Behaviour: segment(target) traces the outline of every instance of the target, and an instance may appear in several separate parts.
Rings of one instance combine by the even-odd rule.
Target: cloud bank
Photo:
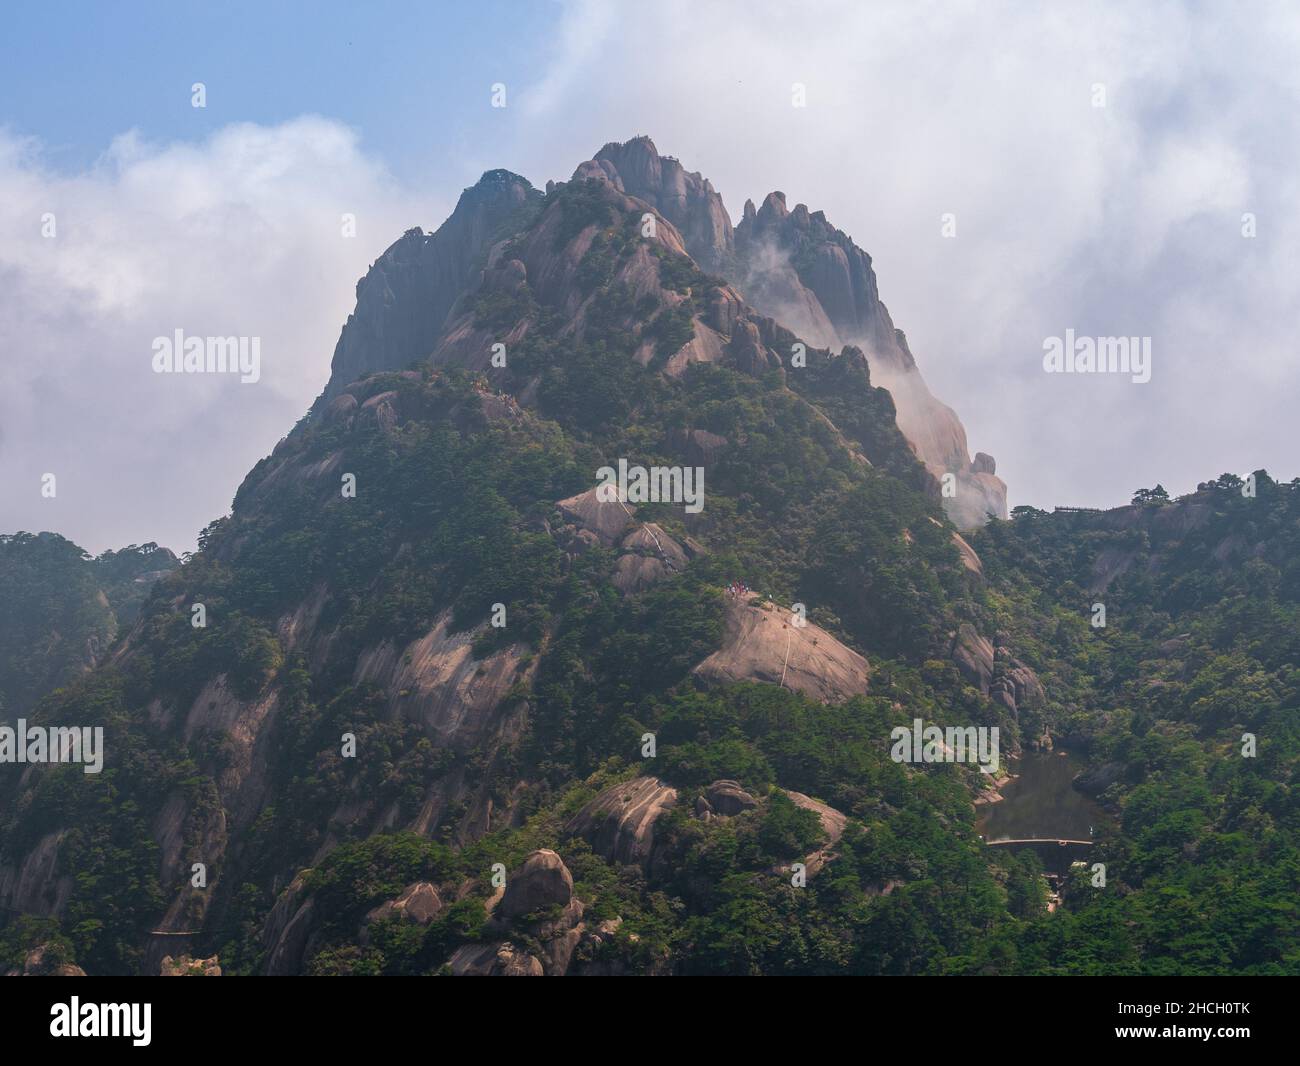
[[[182,551],[191,548],[202,525],[225,512],[243,475],[292,427],[324,384],[340,327],[353,306],[355,281],[382,250],[410,224],[437,225],[450,203],[418,203],[360,149],[353,131],[321,118],[304,118],[274,127],[231,125],[200,144],[149,145],[130,134],[118,138],[90,172],[69,176],[45,169],[38,144],[0,135],[0,362],[0,531],[54,529],[92,551],[152,539]],[[261,374],[256,384],[241,383],[239,375],[155,374],[152,342],[179,329],[187,336],[260,338]],[[55,497],[41,495],[44,474],[55,474]],[[355,237],[344,236],[345,215],[355,216]]]
[[[873,256],[883,297],[935,393],[959,412],[974,448],[995,454],[1014,503],[1117,506],[1139,485],[1189,491],[1206,478],[1265,467],[1281,478],[1300,476],[1300,436],[1293,429],[1300,386],[1292,337],[1300,296],[1299,139],[1292,134],[1300,88],[1300,11],[1280,4],[1096,3],[1047,7],[1008,3],[750,3],[730,5],[677,2],[613,27],[595,15],[604,4],[571,4],[553,63],[536,98],[523,91],[520,132],[540,170],[565,172],[604,141],[648,132],[660,148],[711,179],[736,219],[744,200],[777,189],[825,214]],[[1139,385],[1122,376],[1048,375],[1043,370],[1044,342],[1069,330],[1092,337],[1150,336],[1153,350],[1151,382]],[[806,108],[792,107],[793,83],[806,87]],[[956,237],[941,236],[943,216],[955,215]],[[1256,237],[1241,235],[1247,213],[1255,217]]]

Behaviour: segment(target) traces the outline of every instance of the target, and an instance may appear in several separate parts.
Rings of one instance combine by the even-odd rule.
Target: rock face
[[[509,876],[505,893],[499,907],[499,914],[508,919],[521,917],[551,906],[567,906],[573,895],[573,881],[570,873],[557,853],[547,848],[532,852],[518,872]]]
[[[485,928],[487,935],[520,932],[528,945],[523,947],[510,937],[494,942],[464,945],[453,954],[446,964],[453,976],[562,976],[569,973],[575,950],[588,929],[583,919],[585,905],[573,895],[573,878],[558,854],[548,849],[541,849],[530,854],[520,868],[508,874],[505,892]],[[559,907],[558,913],[530,921],[529,916]]]
[[[431,235],[416,227],[408,231],[384,252],[358,284],[356,309],[345,324],[334,353],[330,381],[316,405],[323,410],[348,384],[372,371],[400,369],[431,354],[452,306],[476,279],[476,272],[492,238],[503,223],[541,195],[524,179],[503,169],[486,172],[477,184],[463,192],[453,214]]]
[[[161,960],[159,976],[182,976],[221,977],[222,972],[217,955],[204,959],[194,959],[187,955],[182,955],[178,957],[166,956]]]
[[[473,643],[479,631],[450,632],[451,611],[443,611],[430,632],[401,650],[386,642],[360,655],[354,673],[354,683],[377,683],[389,693],[392,708],[424,722],[443,744],[463,749],[474,744],[490,729],[504,693],[520,678],[524,649],[519,645],[505,648],[481,660],[474,658]]]
[[[952,640],[950,655],[961,674],[984,694],[988,696],[993,675],[994,651],[992,643],[980,634],[969,623],[962,623]]]
[[[675,158],[660,156],[649,137],[641,136],[625,142],[606,144],[590,162],[579,167],[575,178],[585,177],[596,167],[622,191],[651,205],[663,217],[670,221],[682,236],[687,251],[707,273],[727,276],[733,264],[735,242],[730,220],[720,197],[699,173],[688,173]]]
[[[800,808],[811,811],[818,815],[826,840],[820,848],[804,857],[803,861],[809,876],[814,875],[835,856],[835,847],[842,836],[847,823],[847,817],[841,812],[821,802],[798,792],[786,790],[785,794]]]
[[[870,667],[863,657],[814,624],[795,626],[789,611],[750,604],[729,596],[726,603],[723,645],[695,668],[694,673],[703,680],[721,684],[739,681],[759,681],[780,685],[823,702],[836,702],[867,692]]]
[[[984,524],[987,513],[1006,518],[1006,487],[996,476],[993,458],[981,452],[971,461],[965,431],[955,412],[933,396],[919,371],[904,334],[896,328],[879,294],[870,256],[829,223],[822,212],[810,212],[802,203],[789,211],[783,192],[772,192],[758,209],[749,201],[736,231],[736,283],[754,308],[777,319],[815,346],[837,349],[850,344],[866,351],[874,383],[889,389],[895,400],[899,427],[936,478],[950,472],[955,477],[956,495],[943,500],[950,517],[963,530]]]
[[[994,675],[989,692],[991,698],[1005,706],[1017,718],[1021,710],[1040,710],[1046,701],[1046,692],[1036,673],[1028,666],[1015,657],[1008,648],[999,645],[995,648]]]
[[[27,954],[21,967],[12,968],[4,973],[4,976],[86,976],[84,970],[74,964],[61,961],[57,952],[50,949],[49,945],[41,944],[30,950]]]
[[[598,486],[584,492],[560,501],[556,505],[564,518],[580,529],[591,533],[608,547],[616,544],[624,532],[634,519],[635,507],[615,499],[604,500],[598,494]]]
[[[315,921],[315,905],[313,900],[304,898],[305,872],[299,874],[278,896],[263,925],[262,942],[267,949],[267,959],[263,972],[272,976],[296,974],[300,971]]]
[[[758,802],[734,780],[722,779],[712,783],[705,791],[705,797],[713,813],[722,816],[734,816],[755,808]]]
[[[51,831],[39,839],[30,852],[16,865],[0,865],[0,904],[13,912],[31,914],[41,917],[60,916],[73,887],[70,877],[58,875],[59,849],[66,834],[61,831]]]
[[[367,922],[374,922],[396,917],[408,920],[420,925],[429,925],[443,908],[443,904],[435,886],[428,882],[418,882],[406,887],[395,899],[386,901],[373,909],[367,914]]]
[[[500,943],[466,945],[457,950],[447,964],[453,976],[544,976],[545,972],[540,960],[508,941]]]
[[[619,543],[621,554],[617,561],[612,581],[623,593],[635,593],[666,577],[684,570],[690,557],[686,548],[654,523],[641,523],[625,535]]]
[[[800,204],[790,211],[783,192],[771,192],[757,209],[750,200],[734,232],[720,198],[706,179],[686,171],[676,159],[660,156],[650,138],[639,137],[622,144],[610,143],[575,171],[574,180],[597,178],[647,205],[672,226],[684,248],[704,270],[731,280],[742,300],[816,347],[839,350],[847,345],[861,348],[868,355],[873,382],[888,389],[894,397],[899,427],[933,476],[954,475],[956,494],[943,499],[950,516],[961,529],[982,526],[989,516],[1006,517],[1006,487],[996,475],[993,458],[982,452],[971,460],[964,428],[954,411],[933,396],[921,375],[903,333],[896,329],[879,293],[870,256],[824,217]],[[710,323],[702,323],[682,360],[723,358],[725,337],[730,336],[736,364],[746,368],[742,328],[736,328],[735,313],[725,299]],[[752,372],[762,371],[766,358],[760,345],[749,352]]]
[[[604,791],[580,810],[565,827],[567,833],[581,836],[589,842],[595,852],[609,860],[632,865],[650,866],[655,854],[655,824],[659,817],[675,805],[678,797],[678,791],[654,777],[645,776],[616,785]]]

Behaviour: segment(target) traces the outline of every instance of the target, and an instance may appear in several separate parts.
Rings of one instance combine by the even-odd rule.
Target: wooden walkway
[[[1060,839],[1056,838],[1031,838],[1029,839],[1006,839],[986,841],[987,846],[1033,844],[1057,844],[1061,846],[1072,845],[1090,845],[1094,842],[1090,840]]]

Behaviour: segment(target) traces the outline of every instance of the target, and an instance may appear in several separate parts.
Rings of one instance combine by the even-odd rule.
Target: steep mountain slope
[[[9,721],[28,711],[41,695],[79,676],[99,662],[118,634],[130,628],[152,584],[179,564],[175,554],[152,543],[107,552],[93,559],[80,548],[54,533],[0,535],[0,721]]]
[[[357,305],[342,331],[332,359],[331,380],[317,406],[332,399],[345,385],[375,370],[401,368],[428,355],[454,303],[476,280],[484,251],[501,230],[511,230],[512,221],[525,215],[541,196],[525,179],[504,170],[486,172],[475,186],[463,192],[452,215],[432,235],[413,227],[383,253],[357,286]]]
[[[573,182],[599,181],[643,205],[672,226],[675,252],[686,252],[705,273],[727,280],[725,307],[741,300],[783,325],[809,345],[837,351],[849,344],[865,353],[875,383],[892,393],[899,427],[932,476],[952,475],[951,490],[942,498],[945,509],[959,529],[977,528],[991,516],[1006,518],[1006,490],[992,457],[980,452],[971,460],[964,428],[954,411],[930,394],[901,331],[896,329],[879,295],[870,257],[818,213],[801,205],[789,212],[782,192],[770,193],[757,211],[749,201],[740,224],[734,227],[721,199],[708,180],[661,154],[645,136],[607,145],[575,170]],[[465,190],[452,216],[432,237],[413,229],[386,251],[358,286],[358,305],[336,348],[330,382],[317,405],[318,410],[366,371],[402,369],[441,350],[441,359],[461,363],[467,350],[486,360],[482,332],[457,332],[453,309],[464,300],[494,238],[522,227],[541,197],[525,179],[501,170],[488,172],[475,187]],[[697,330],[689,348],[672,356],[674,368],[694,359],[716,359],[718,325],[711,322],[709,331]],[[511,274],[494,280],[499,304],[520,280]],[[790,351],[769,335],[763,342],[788,364]],[[564,273],[540,285],[568,285],[572,279]],[[535,264],[527,279],[532,291],[540,287]],[[495,339],[506,344],[518,338],[502,335]],[[669,332],[658,344],[677,339]]]
[[[725,269],[727,240],[707,184],[673,166],[632,166],[645,152],[608,149],[541,195],[489,174],[519,208],[460,248],[479,265],[440,288],[414,259],[434,240],[420,236],[371,277],[383,295],[365,317],[374,345],[352,348],[370,374],[354,381],[344,359],[312,412],[244,479],[230,514],[202,532],[199,552],[157,586],[136,627],[105,666],[41,703],[32,718],[106,727],[106,768],[0,766],[0,907],[11,918],[0,947],[19,965],[39,943],[54,943],[90,972],[157,972],[164,955],[218,956],[224,973],[938,973],[998,967],[980,945],[1037,927],[1043,885],[1032,859],[988,854],[974,832],[972,798],[989,780],[970,764],[905,765],[890,758],[890,730],[914,721],[1000,728],[1004,756],[1069,718],[1060,695],[1034,675],[1040,665],[1067,679],[1060,650],[1007,616],[1015,572],[986,588],[980,545],[961,540],[862,349],[809,347],[806,367],[789,362],[800,334],[754,308],[734,284],[701,268],[686,235]],[[704,505],[603,494],[599,470],[617,466],[702,470]],[[1279,966],[1278,956],[1252,949],[1233,965]],[[1017,966],[1070,967],[1048,954]]]
[[[78,955],[92,969],[153,968],[186,944],[149,933],[193,931],[196,945],[224,947],[234,966],[294,970],[306,964],[308,922],[280,896],[299,868],[322,863],[345,842],[400,828],[446,844],[465,877],[482,874],[467,846],[488,834],[513,831],[593,774],[640,762],[640,737],[700,685],[690,672],[724,645],[724,585],[740,577],[781,604],[805,601],[832,658],[947,656],[972,582],[939,511],[936,486],[914,458],[861,352],[811,350],[808,365],[786,383],[793,333],[749,308],[735,288],[698,268],[669,218],[641,237],[647,204],[597,176],[552,186],[542,199],[495,173],[484,180],[526,208],[489,247],[460,246],[484,266],[459,295],[431,294],[419,251],[444,242],[408,236],[369,275],[339,351],[364,322],[378,366],[406,359],[432,336],[429,358],[414,368],[338,383],[353,362],[335,357],[336,376],[313,413],[245,479],[230,515],[203,532],[199,554],[161,587],[110,668],[41,707],[37,718],[106,725],[110,767],[98,781],[59,767],[7,776],[0,904],[84,932]],[[634,464],[702,466],[707,505],[590,500],[597,470],[622,458]],[[714,683],[779,678],[769,655],[736,656]],[[193,863],[206,865],[207,886],[190,885]],[[191,625],[196,603],[203,603],[207,627]],[[505,344],[506,366],[492,365],[495,344]],[[681,758],[687,734],[659,762]]]
[[[835,349],[851,344],[865,351],[875,383],[891,391],[898,413],[898,425],[933,475],[954,474],[953,494],[943,499],[947,512],[960,529],[976,528],[992,517],[1006,518],[1006,485],[996,476],[994,459],[982,452],[970,458],[965,430],[954,411],[931,395],[901,331],[896,329],[879,295],[871,258],[819,211],[811,213],[802,203],[789,211],[783,192],[770,192],[758,209],[747,200],[741,222],[733,229],[720,197],[699,174],[688,174],[676,160],[660,156],[650,138],[639,137],[622,144],[609,144],[575,173],[575,179],[598,175],[665,214],[681,233],[687,252],[706,270],[730,279],[753,307],[783,323],[809,344]]]
[[[979,967],[1000,972],[1163,973],[1296,973],[1300,957],[1300,689],[1300,480],[1280,485],[1256,470],[1252,492],[1240,477],[1226,474],[1180,500],[1094,512],[1046,514],[1020,507],[1013,522],[992,524],[974,538],[994,592],[989,603],[1000,631],[1038,665],[1049,695],[1043,717],[1057,738],[1090,761],[1076,785],[1104,800],[1120,817],[1113,833],[1089,859],[1107,866],[1107,889],[1099,890],[1081,876],[1068,886],[1058,914],[988,940]]]

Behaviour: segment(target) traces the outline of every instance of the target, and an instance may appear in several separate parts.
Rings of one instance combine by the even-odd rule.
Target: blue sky
[[[505,166],[537,183],[566,178],[605,143],[642,134],[711,180],[733,216],[774,189],[825,214],[873,256],[881,293],[935,395],[958,410],[973,451],[994,454],[1012,504],[1116,506],[1157,480],[1177,494],[1225,471],[1300,475],[1294,332],[1300,317],[1300,147],[1294,107],[1300,96],[1300,8],[1266,0],[1227,5],[1109,0],[1041,7],[1008,0],[784,2],[780,0],[665,0],[653,6],[584,0],[457,4],[109,3],[9,3],[0,24],[0,531],[57,529],[93,551],[149,539],[187,550],[204,524],[225,513],[242,477],[291,428],[321,389],[360,275],[411,224],[435,229],[482,171]],[[182,327],[190,333],[262,337],[264,374],[257,388],[228,382],[160,380],[149,372],[150,339]],[[1150,383],[1043,374],[1043,342],[1070,329],[1092,336],[1151,336],[1154,355]],[[57,502],[31,491],[45,471],[61,474]],[[339,239],[342,212],[357,216],[356,239]],[[495,81],[507,84],[508,108],[489,106]],[[192,83],[207,86],[207,108],[190,106]],[[807,107],[792,108],[792,84],[805,85]],[[944,216],[957,217],[956,239],[941,236]],[[46,215],[58,218],[57,238],[41,232]]]
[[[51,161],[68,168],[89,165],[114,136],[134,127],[149,141],[202,138],[234,120],[274,124],[308,113],[323,114],[362,131],[364,147],[383,156],[396,174],[414,180],[460,180],[458,145],[473,144],[473,153],[508,153],[514,111],[485,112],[481,106],[493,81],[527,82],[542,63],[561,17],[561,7],[549,1],[504,3],[497,0],[469,3],[152,2],[122,4],[25,2],[6,5],[0,49],[0,120],[17,133],[41,137]],[[208,86],[207,109],[192,108],[189,88],[197,81]]]

